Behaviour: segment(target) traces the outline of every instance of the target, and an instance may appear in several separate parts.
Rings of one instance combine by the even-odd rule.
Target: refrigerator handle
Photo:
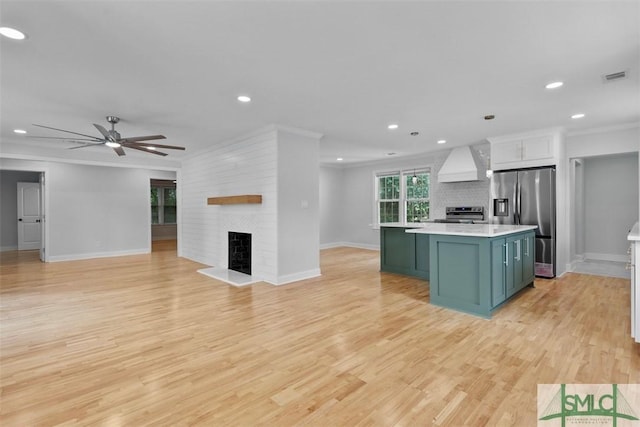
[[[517,219],[516,224],[520,225],[521,223],[521,184],[519,181],[517,185],[516,203]]]

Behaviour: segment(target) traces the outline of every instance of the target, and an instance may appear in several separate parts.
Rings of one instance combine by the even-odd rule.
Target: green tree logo
[[[566,384],[561,384],[559,390],[550,400],[542,414],[539,420],[544,421],[555,419],[560,419],[562,427],[566,425],[567,418],[574,417],[583,417],[583,419],[591,417],[610,417],[614,427],[616,427],[618,419],[622,419],[634,421],[640,420],[625,397],[620,391],[617,384],[611,384],[611,393],[567,393],[566,388]]]

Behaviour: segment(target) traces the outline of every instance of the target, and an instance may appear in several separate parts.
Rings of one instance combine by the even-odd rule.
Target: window
[[[163,188],[163,211],[164,223],[176,224],[176,192],[175,188]]]
[[[167,187],[151,187],[150,201],[151,203],[151,220],[152,224],[175,224],[177,219],[176,206],[176,189]]]
[[[376,202],[377,224],[394,223],[408,224],[426,222],[429,218],[430,174],[428,169],[423,168],[414,170],[398,171],[376,174],[375,180],[376,192]]]
[[[430,177],[428,171],[423,171],[407,172],[404,173],[405,190],[405,213],[406,223],[419,223],[424,222],[429,219],[429,199]],[[416,177],[414,180],[414,172]]]
[[[400,198],[400,177],[399,172],[393,175],[381,176],[377,176],[378,212],[378,223],[395,223],[399,222]]]

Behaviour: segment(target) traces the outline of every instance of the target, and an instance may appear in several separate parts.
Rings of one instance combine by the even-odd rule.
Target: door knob
[[[42,220],[38,219],[37,218],[36,223],[40,223],[41,221]]]
[[[24,220],[21,218],[18,219],[19,223],[20,222]]]

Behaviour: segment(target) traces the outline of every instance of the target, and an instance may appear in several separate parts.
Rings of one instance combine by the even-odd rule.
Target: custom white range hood
[[[476,181],[481,179],[476,163],[469,147],[468,146],[453,148],[442,167],[438,173],[438,183],[448,182]]]

